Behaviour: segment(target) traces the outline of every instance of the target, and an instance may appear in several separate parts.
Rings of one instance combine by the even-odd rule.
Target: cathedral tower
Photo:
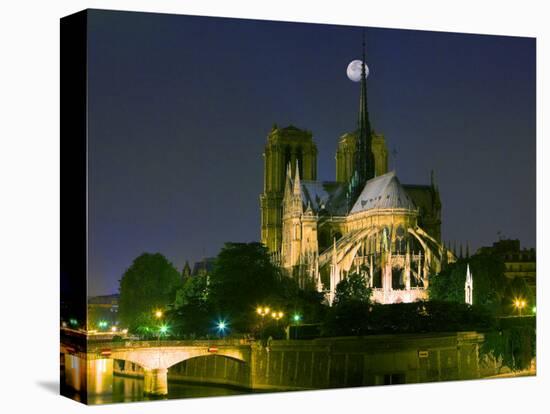
[[[336,182],[348,183],[354,173],[357,148],[357,141],[358,131],[342,134],[339,140],[336,155]],[[374,161],[374,176],[379,176],[388,172],[388,152],[384,135],[372,131],[371,136],[372,140],[371,149]]]
[[[296,173],[296,165],[299,169],[299,176],[304,180],[317,180],[317,149],[312,137],[311,132],[299,129],[293,126],[282,128],[274,126],[268,136],[263,156],[264,160],[264,191],[260,196],[261,218],[261,241],[272,252],[280,251],[282,240],[282,203],[284,192],[287,167],[290,163],[293,177]]]

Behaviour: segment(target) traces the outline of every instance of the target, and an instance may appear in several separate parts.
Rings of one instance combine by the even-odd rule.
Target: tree
[[[210,278],[210,288],[208,300],[212,305],[218,317],[229,318],[233,330],[244,331],[249,330],[250,315],[254,315],[254,311],[259,304],[264,304],[268,298],[276,296],[280,287],[281,274],[278,268],[271,263],[266,247],[260,243],[226,243],[216,259]]]
[[[355,300],[353,301],[343,302],[331,308],[325,320],[323,331],[324,336],[357,336],[371,334],[383,334],[406,333],[463,331],[477,330],[482,331],[492,330],[495,325],[495,320],[484,306],[470,306],[462,303],[435,301],[421,301],[409,303],[379,304],[369,304]]]
[[[303,317],[302,321],[318,318],[322,311],[322,295],[310,289],[300,289],[295,279],[287,276],[276,266],[271,262],[267,249],[262,243],[226,243],[217,257],[211,274],[207,301],[213,312],[213,318],[228,318],[232,331],[243,332],[257,331],[260,326],[274,323],[282,329],[286,320],[275,322],[270,319],[265,319],[266,324],[262,324],[260,318],[255,311],[258,306],[269,306],[273,310],[281,310],[289,318],[293,312],[300,313]]]
[[[337,305],[331,307],[327,313],[322,328],[322,332],[323,336],[361,336],[369,333],[370,306],[367,302],[356,300],[342,301]]]
[[[430,279],[430,284],[428,289],[430,300],[448,301],[460,303],[464,303],[465,299],[465,295],[464,291],[467,265],[469,264],[473,277],[473,304],[484,306],[496,313],[502,313],[504,300],[508,283],[509,283],[504,274],[504,264],[502,260],[497,257],[486,255],[475,255],[468,259],[460,259]]]
[[[171,263],[160,253],[144,253],[133,261],[132,265],[127,269],[120,281],[119,319],[123,325],[134,331],[143,324],[143,320],[156,309],[166,309],[174,300],[177,288],[181,285],[181,278],[179,273]]]
[[[177,290],[174,305],[177,308],[190,305],[198,307],[205,307],[208,295],[208,276],[204,275],[196,275],[186,279],[182,287]]]
[[[367,334],[369,331],[369,324],[372,289],[368,287],[366,279],[360,274],[352,273],[338,283],[336,287],[335,297],[333,305],[327,313],[323,330],[324,335],[335,336],[357,335],[358,336]]]
[[[500,319],[498,328],[486,333],[484,342],[480,348],[480,355],[485,356],[489,355],[495,359],[501,361],[503,365],[515,371],[522,370],[530,368],[532,360],[536,355],[536,321],[533,316],[528,318],[504,318]]]
[[[370,304],[370,300],[372,289],[368,287],[366,279],[361,275],[353,272],[337,284],[335,294],[334,305],[337,306],[343,303],[354,301]]]
[[[182,337],[199,337],[207,335],[211,324],[212,315],[210,303],[208,302],[209,290],[208,275],[197,275],[186,279],[183,286],[177,291],[173,307],[169,315],[172,320],[172,330],[175,335]]]

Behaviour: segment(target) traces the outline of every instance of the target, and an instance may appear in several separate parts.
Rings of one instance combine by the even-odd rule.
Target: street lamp
[[[280,311],[276,312],[272,312],[272,317],[277,320],[280,320],[284,315],[284,313]]]
[[[256,312],[261,318],[260,331],[262,331],[263,331],[264,327],[264,320],[265,316],[269,315],[270,311],[271,311],[269,307],[265,306],[266,307],[259,306],[258,308],[257,306]],[[260,333],[261,336],[261,332]]]
[[[228,323],[224,320],[219,320],[216,325],[219,335],[223,338],[224,335],[226,330],[228,329]]]
[[[157,346],[160,346],[160,341],[161,335],[166,335],[169,329],[169,327],[165,324],[164,324],[159,327],[157,342]]]
[[[299,313],[295,313],[292,318],[295,328],[294,334],[295,332],[294,339],[297,339],[298,333],[298,327],[300,320],[301,322],[302,317]],[[290,330],[290,327],[289,328]]]
[[[283,318],[284,314],[282,311],[275,311],[271,313],[272,316],[276,321],[278,327],[279,320]]]
[[[157,319],[161,319],[163,317],[163,313],[162,310],[156,310],[154,313],[154,314]]]
[[[522,316],[522,312],[523,308],[525,308],[527,304],[525,300],[522,298],[516,298],[514,301],[514,307],[519,311],[519,315]]]

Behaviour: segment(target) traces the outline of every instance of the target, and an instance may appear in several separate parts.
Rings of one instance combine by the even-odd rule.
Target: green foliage
[[[331,307],[327,313],[322,328],[322,336],[361,336],[369,334],[370,312],[371,306],[368,302],[353,301],[343,301],[337,306]]]
[[[220,317],[230,318],[234,330],[245,331],[246,327],[247,315],[254,312],[257,304],[264,303],[268,297],[276,293],[277,283],[281,277],[279,270],[270,262],[266,247],[259,243],[226,243],[216,259],[210,279],[210,286],[209,301]]]
[[[169,314],[172,320],[172,328],[175,335],[181,337],[202,337],[207,336],[210,332],[213,318],[209,301],[208,303],[209,291],[209,276],[205,275],[197,275],[186,279],[183,286],[177,291],[173,309]]]
[[[202,307],[206,306],[207,296],[208,298],[208,276],[204,275],[197,275],[186,279],[182,287],[177,290],[174,305],[177,308],[188,306]]]
[[[155,318],[153,313],[150,310],[145,312],[141,312],[137,317],[133,318],[132,328],[131,329],[132,333],[138,335],[142,339],[148,340],[151,339],[155,339],[158,337],[161,321]]]
[[[370,298],[372,293],[372,289],[368,287],[367,282],[363,276],[359,274],[353,273],[338,283],[335,294],[334,305],[337,306],[347,302],[353,302],[370,303]]]
[[[503,362],[501,363],[514,371],[524,370],[529,368],[532,360],[536,354],[536,341],[535,318],[525,318],[507,318],[503,319],[500,328],[494,331],[485,334],[485,340],[480,349],[480,356],[484,356],[488,355]]]
[[[295,280],[282,274],[279,268],[272,264],[266,247],[260,243],[227,243],[218,255],[211,275],[207,302],[216,318],[222,317],[230,320],[233,332],[248,332],[257,331],[261,325],[265,327],[276,322],[266,319],[262,321],[255,311],[257,306],[268,306],[273,310],[279,310],[285,312],[285,320],[281,320],[279,324],[283,326],[290,313],[298,311],[304,315],[304,319],[318,318],[322,312],[322,295],[312,290],[303,290],[299,288]]]
[[[144,253],[135,259],[132,264],[125,272],[120,282],[119,318],[123,326],[127,327],[134,333],[138,327],[144,327],[144,321],[152,314],[155,309],[165,309],[174,301],[176,290],[181,285],[181,279],[179,273],[171,263],[161,254]]]
[[[230,334],[251,333],[280,337],[291,313],[298,312],[303,316],[302,322],[321,320],[323,313],[323,295],[313,290],[301,289],[294,279],[284,276],[278,268],[272,264],[266,248],[261,243],[227,243],[220,252],[214,264],[212,272],[207,276],[195,276],[187,279],[176,294],[172,309],[167,314],[171,319],[172,334],[181,337],[205,337],[215,335],[215,321],[222,319],[227,320],[230,325]],[[271,310],[282,311],[285,315],[279,322],[268,315],[262,319],[256,312],[257,306],[269,306]]]
[[[338,283],[336,287],[335,298],[332,306],[326,314],[323,330],[324,334],[330,336],[346,336],[350,335],[357,336],[365,335],[369,333],[369,316],[372,309],[370,298],[372,293],[372,289],[368,287],[366,279],[361,275],[356,273],[352,273]]]
[[[428,287],[430,300],[464,303],[465,297],[464,290],[467,266],[468,262],[473,276],[473,304],[484,306],[496,313],[501,313],[503,310],[504,299],[508,281],[504,275],[504,263],[499,258],[486,255],[475,255],[468,259],[461,259],[455,263],[451,264],[445,269],[437,275],[431,277],[429,288]]]
[[[410,333],[433,332],[445,332],[478,330],[483,331],[492,329],[495,321],[484,307],[472,306],[451,302],[432,301],[426,302],[402,303],[387,305],[370,305],[364,302],[350,301],[331,308],[325,320],[323,335],[328,336],[349,336],[374,334]]]

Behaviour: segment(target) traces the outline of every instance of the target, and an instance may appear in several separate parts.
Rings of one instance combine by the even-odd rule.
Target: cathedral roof
[[[400,183],[394,171],[393,171],[368,180],[351,210],[351,214],[357,213],[376,208],[382,209],[391,208],[415,209],[416,207],[411,198]]]
[[[346,214],[346,206],[345,187],[342,183],[334,182],[308,181],[303,180],[301,183],[302,191],[302,200],[304,207],[309,205],[316,214],[323,210],[330,215],[341,216]]]

